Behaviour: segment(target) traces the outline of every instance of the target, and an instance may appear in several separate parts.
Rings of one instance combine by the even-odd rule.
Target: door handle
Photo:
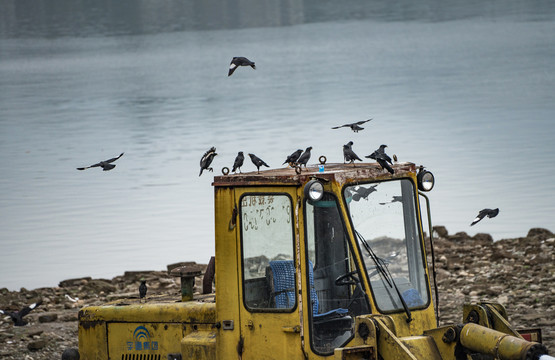
[[[300,325],[296,325],[294,326],[283,326],[282,329],[284,332],[289,333],[300,333]]]

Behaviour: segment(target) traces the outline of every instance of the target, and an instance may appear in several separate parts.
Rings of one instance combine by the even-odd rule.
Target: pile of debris
[[[546,229],[534,228],[529,231],[526,237],[502,240],[494,242],[490,234],[476,234],[473,238],[462,231],[450,236],[444,226],[436,226],[434,230],[434,246],[436,261],[436,271],[439,290],[440,325],[462,322],[462,304],[467,303],[474,303],[482,301],[497,302],[503,304],[506,308],[510,323],[516,328],[542,328],[543,342],[551,352],[555,352],[555,235]]]
[[[464,302],[494,301],[504,304],[509,315],[509,322],[518,328],[542,328],[543,342],[551,352],[555,351],[555,235],[544,229],[531,229],[526,237],[495,241],[487,234],[478,234],[472,237],[462,232],[450,236],[443,226],[434,227],[434,244],[437,278],[439,289],[440,325],[462,322],[462,306]],[[168,265],[168,271],[143,271],[127,272],[110,280],[86,278],[63,280],[58,287],[15,291],[0,288],[0,309],[15,310],[42,299],[42,304],[25,317],[30,324],[15,328],[8,317],[0,317],[0,360],[16,359],[43,360],[60,359],[63,351],[68,348],[77,348],[77,318],[79,309],[84,306],[101,304],[122,299],[138,299],[140,280],[146,280],[148,287],[147,300],[155,301],[158,296],[174,295],[176,299],[180,297],[180,279],[170,274],[171,270],[186,263]],[[202,289],[201,279],[197,278],[195,288],[198,293]]]

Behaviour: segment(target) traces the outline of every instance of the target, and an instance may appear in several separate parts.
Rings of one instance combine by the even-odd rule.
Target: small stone
[[[65,350],[64,351],[62,354],[62,360],[79,360],[80,358],[80,356],[78,350],[74,348],[70,348]]]
[[[56,313],[47,313],[39,316],[39,321],[40,323],[44,323],[53,322],[57,320],[58,316]]]
[[[43,339],[39,339],[39,340],[32,341],[28,343],[27,348],[31,351],[35,351],[39,350],[43,348],[47,345],[47,341]]]
[[[37,329],[32,329],[34,330],[30,330],[27,332],[27,336],[30,337],[40,336],[43,332],[43,330]]]
[[[475,235],[471,238],[474,240],[485,243],[493,243],[493,237],[489,234],[483,233],[479,233]]]
[[[93,279],[90,277],[84,277],[82,278],[77,278],[64,280],[59,283],[59,287],[67,287],[80,286],[84,285]]]

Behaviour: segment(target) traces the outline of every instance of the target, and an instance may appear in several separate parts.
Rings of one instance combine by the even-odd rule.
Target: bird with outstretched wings
[[[492,218],[498,215],[499,212],[499,208],[493,209],[489,209],[488,208],[480,210],[477,216],[470,225],[471,226],[475,225],[477,223],[487,216],[488,218]]]
[[[365,129],[359,126],[361,125],[372,120],[372,118],[370,119],[346,124],[339,126],[332,127],[332,129],[338,129],[343,127],[347,127],[351,128],[352,131],[356,132]]]
[[[250,66],[254,69],[256,69],[255,63],[251,61],[245,57],[233,57],[233,58],[230,64],[228,72],[228,76],[231,76],[236,69],[240,66]]]
[[[27,321],[26,321],[22,318],[31,312],[31,311],[37,307],[42,304],[42,300],[39,300],[39,301],[30,305],[23,307],[21,310],[13,312],[5,310],[0,310],[0,314],[10,316],[10,317],[14,324],[14,326],[23,326],[27,324]]]
[[[107,171],[111,170],[116,167],[116,165],[111,163],[113,163],[114,162],[124,155],[123,151],[119,156],[103,161],[101,161],[95,164],[89,166],[76,168],[78,169],[76,170],[83,170],[95,167],[102,167],[103,171]]]

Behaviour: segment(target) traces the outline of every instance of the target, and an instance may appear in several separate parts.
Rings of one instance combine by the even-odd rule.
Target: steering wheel
[[[335,279],[335,285],[338,286],[355,285],[361,281],[354,275],[358,275],[356,270],[354,270],[340,276]]]

